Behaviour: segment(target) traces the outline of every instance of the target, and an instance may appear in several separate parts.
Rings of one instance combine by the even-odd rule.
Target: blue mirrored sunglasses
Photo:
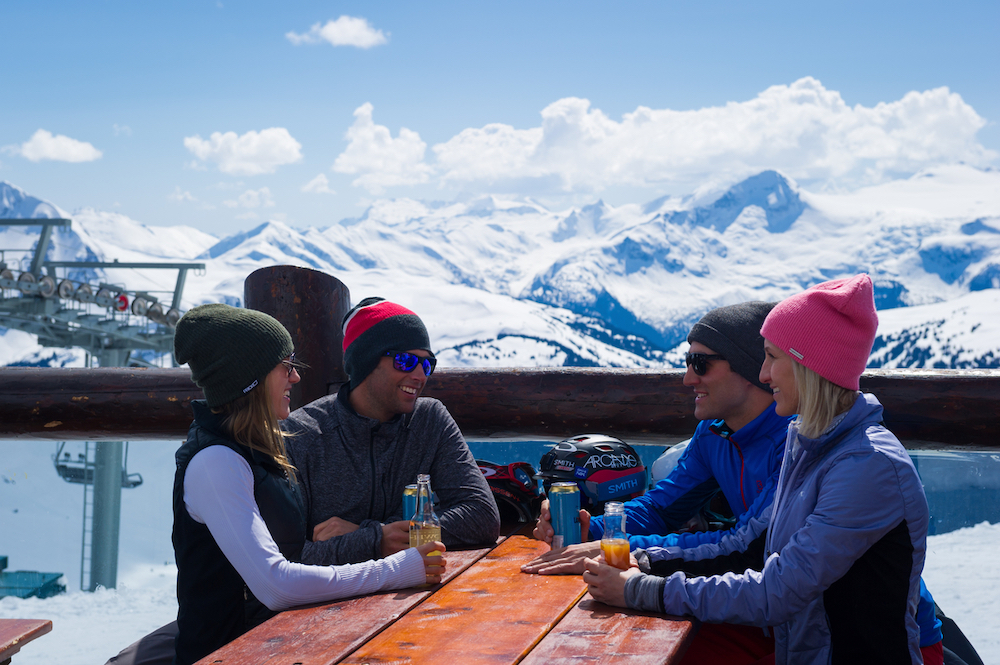
[[[436,358],[432,357],[425,358],[406,352],[390,351],[385,354],[393,357],[393,367],[397,370],[403,372],[411,372],[416,368],[418,364],[422,366],[425,376],[429,377],[433,372],[436,365]]]

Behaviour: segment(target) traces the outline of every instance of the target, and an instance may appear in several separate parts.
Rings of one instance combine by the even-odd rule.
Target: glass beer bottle
[[[416,547],[425,543],[441,540],[441,531],[440,522],[434,511],[432,497],[429,474],[419,474],[417,486],[417,503],[415,513],[410,517],[409,530],[409,547]],[[440,554],[440,552],[435,552],[431,554]]]
[[[625,570],[630,567],[630,547],[628,537],[625,528],[626,517],[623,502],[609,502],[605,504],[604,522],[604,531],[601,542],[601,549],[607,564]]]

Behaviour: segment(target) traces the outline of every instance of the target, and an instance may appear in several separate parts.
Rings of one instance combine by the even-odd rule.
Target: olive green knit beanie
[[[194,382],[204,391],[209,408],[218,407],[237,399],[261,384],[274,367],[294,351],[291,335],[276,319],[262,312],[217,303],[198,306],[188,311],[176,324],[174,340],[174,358],[180,364],[188,363]]]

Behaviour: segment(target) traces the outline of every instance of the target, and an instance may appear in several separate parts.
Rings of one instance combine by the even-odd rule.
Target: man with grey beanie
[[[438,502],[436,509],[441,522],[443,543],[450,548],[494,543],[500,532],[499,512],[490,489],[453,418],[439,400],[419,396],[436,366],[425,325],[413,311],[387,300],[375,297],[364,299],[348,312],[343,323],[344,366],[350,380],[337,394],[321,398],[293,412],[283,425],[290,435],[286,440],[289,457],[298,472],[307,499],[307,528],[311,538],[303,549],[302,562],[317,564],[354,563],[387,556],[408,547],[408,515],[403,514],[402,502],[405,485],[415,483],[418,474],[429,474]]]
[[[775,303],[748,302],[712,309],[693,326],[688,338],[690,348],[685,357],[687,369],[682,383],[693,389],[695,415],[701,421],[673,470],[644,495],[625,503],[631,549],[653,546],[711,549],[765,511],[769,511],[780,468],[789,418],[776,415],[771,390],[759,382],[758,375],[765,356],[760,328]],[[585,558],[597,557],[603,529],[602,517],[589,519],[589,541],[546,553],[522,568],[525,572],[545,574],[583,573]],[[733,530],[676,533],[720,491],[739,520]],[[551,538],[545,505],[534,536],[544,540]]]

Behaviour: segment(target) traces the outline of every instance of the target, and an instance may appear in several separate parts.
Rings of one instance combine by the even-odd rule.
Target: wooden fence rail
[[[582,432],[604,432],[635,441],[685,437],[694,430],[692,391],[682,385],[683,371],[579,368],[441,369],[435,374],[424,393],[443,401],[468,437],[540,437],[556,439]],[[0,438],[58,440],[131,440],[184,438],[191,420],[190,400],[202,397],[186,369],[100,368],[96,369],[0,368]],[[911,448],[1000,449],[1000,370],[875,370],[864,373],[861,388],[876,394],[885,406],[885,424]]]

